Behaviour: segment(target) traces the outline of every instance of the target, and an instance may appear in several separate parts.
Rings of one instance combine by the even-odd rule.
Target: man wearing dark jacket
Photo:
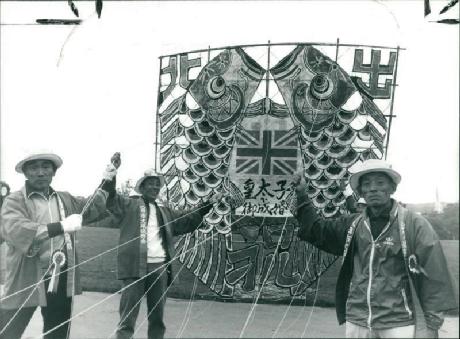
[[[163,338],[166,329],[163,320],[163,313],[166,297],[167,288],[172,282],[172,268],[171,261],[175,259],[173,237],[177,235],[193,232],[201,225],[204,216],[212,208],[212,201],[191,211],[178,211],[157,202],[157,197],[164,183],[164,177],[153,170],[149,170],[136,182],[135,191],[141,194],[140,198],[126,198],[113,191],[109,197],[108,204],[109,209],[119,221],[120,233],[118,255],[118,279],[122,280],[124,289],[121,295],[119,310],[120,320],[117,329],[117,339],[131,338],[134,333],[136,321],[139,312],[140,302],[145,294],[147,299],[148,325],[148,339]],[[119,164],[120,159],[113,159],[114,163]],[[213,202],[217,196],[212,198]]]
[[[385,338],[407,338],[415,336],[415,310],[411,290],[413,288],[423,310],[429,338],[438,338],[438,330],[443,322],[442,312],[458,308],[444,255],[438,238],[428,221],[421,216],[405,209],[391,198],[402,177],[385,161],[372,159],[362,162],[361,167],[350,178],[350,185],[354,192],[365,200],[367,207],[362,213],[348,214],[332,219],[324,219],[318,216],[307,195],[305,182],[302,178],[296,188],[297,200],[297,208],[295,214],[299,222],[299,237],[327,252],[337,255],[342,255],[342,265],[338,278],[336,289],[336,310],[339,323],[346,323],[346,338],[380,337]]]

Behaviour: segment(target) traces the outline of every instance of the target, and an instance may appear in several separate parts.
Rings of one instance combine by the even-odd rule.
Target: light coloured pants
[[[415,338],[415,325],[411,325],[380,330],[370,329],[366,327],[359,326],[349,322],[346,322],[346,338]]]

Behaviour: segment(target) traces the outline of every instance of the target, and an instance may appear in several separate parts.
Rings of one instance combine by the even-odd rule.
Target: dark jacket
[[[146,246],[141,246],[140,237],[140,220],[142,205],[148,210],[149,204],[145,202],[143,198],[138,197],[134,198],[128,198],[115,194],[109,198],[107,205],[109,210],[113,213],[118,222],[115,226],[120,228],[120,232],[118,254],[118,279],[138,278],[146,275],[147,250]],[[155,204],[157,211],[158,224],[160,228],[160,232],[168,263],[174,258],[174,242],[173,237],[179,235],[192,232],[200,226],[203,220],[203,216],[209,211],[212,206],[202,208],[198,208],[193,211],[178,211],[166,206],[161,206]],[[172,283],[172,266],[168,264],[168,283]]]
[[[426,219],[405,209],[401,206],[397,205],[398,218],[395,220],[398,230],[404,229],[405,241],[401,242],[401,247],[407,244],[406,255],[401,256],[401,260],[405,260],[406,271],[414,283],[415,291],[423,310],[428,326],[437,329],[443,322],[437,324],[433,317],[435,313],[458,308],[446,261],[441,246],[436,234]],[[320,249],[336,255],[343,255],[341,268],[339,274],[336,287],[336,311],[339,324],[343,323],[347,320],[346,309],[346,304],[349,297],[350,285],[353,276],[355,255],[357,254],[357,234],[365,229],[363,225],[366,218],[366,213],[345,215],[332,219],[324,219],[317,215],[315,210],[306,197],[300,197],[297,216],[300,226],[299,235],[300,239],[308,241]],[[413,255],[416,257],[418,273],[409,272],[407,260]],[[377,284],[373,286],[373,295],[378,298],[384,287]],[[394,326],[401,326],[400,320],[395,312]],[[379,304],[372,304],[373,312],[379,312]],[[385,272],[391,280],[391,273]],[[390,323],[386,323],[385,327],[391,327]],[[405,279],[401,275],[398,279]],[[400,273],[394,272],[395,275]]]

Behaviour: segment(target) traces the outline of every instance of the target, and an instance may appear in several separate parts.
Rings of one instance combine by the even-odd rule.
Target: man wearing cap
[[[304,240],[329,253],[342,256],[342,264],[336,287],[336,311],[339,324],[346,323],[346,338],[366,338],[370,337],[393,338],[409,338],[415,336],[415,321],[413,291],[422,308],[429,338],[436,338],[443,321],[442,312],[458,308],[445,258],[438,237],[426,219],[404,208],[391,198],[402,177],[383,160],[372,159],[363,162],[360,167],[350,178],[350,185],[354,192],[366,201],[367,206],[362,213],[349,214],[330,219],[324,219],[318,216],[307,195],[305,179],[300,178],[296,189],[297,205],[293,212],[299,222],[299,238]]]
[[[84,224],[91,222],[101,213],[106,211],[107,183],[114,177],[116,170],[113,166],[106,169],[103,183],[90,200],[67,193],[55,191],[50,185],[57,170],[63,163],[58,155],[48,152],[35,152],[27,156],[18,163],[15,168],[18,173],[22,173],[26,176],[25,186],[20,190],[12,193],[5,198],[1,212],[1,232],[7,245],[5,291],[0,298],[0,339],[20,338],[28,324],[36,308],[40,306],[43,319],[43,332],[45,333],[65,322],[71,317],[73,295],[82,293],[79,281],[78,260],[76,252],[75,233]],[[68,322],[44,336],[48,338],[68,338],[70,326]]]
[[[193,232],[202,224],[203,216],[208,213],[212,206],[212,201],[191,211],[176,211],[156,201],[157,197],[164,183],[164,177],[153,170],[149,170],[136,182],[135,191],[141,194],[140,198],[126,198],[113,191],[108,202],[108,208],[119,220],[120,234],[118,256],[118,279],[122,280],[124,289],[122,293],[119,308],[120,319],[116,335],[117,339],[132,338],[141,301],[146,294],[148,318],[148,339],[163,338],[166,329],[163,319],[163,313],[166,297],[167,288],[172,282],[173,278],[171,262],[175,259],[174,255],[173,236]],[[211,200],[219,199],[216,194]]]

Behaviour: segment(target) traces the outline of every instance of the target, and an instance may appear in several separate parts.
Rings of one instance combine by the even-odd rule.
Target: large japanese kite
[[[179,208],[193,207],[205,201],[216,192],[225,192],[225,198],[215,204],[198,231],[181,239],[177,246],[181,261],[215,293],[226,298],[258,290],[257,286],[270,286],[292,296],[300,296],[334,262],[335,258],[296,238],[297,227],[288,208],[294,203],[292,188],[293,174],[302,171],[308,183],[308,194],[319,213],[328,218],[347,212],[344,190],[354,166],[365,159],[383,157],[387,146],[392,107],[398,49],[361,46],[297,44],[232,47],[161,57],[157,128],[159,167],[166,177],[169,201]]]

